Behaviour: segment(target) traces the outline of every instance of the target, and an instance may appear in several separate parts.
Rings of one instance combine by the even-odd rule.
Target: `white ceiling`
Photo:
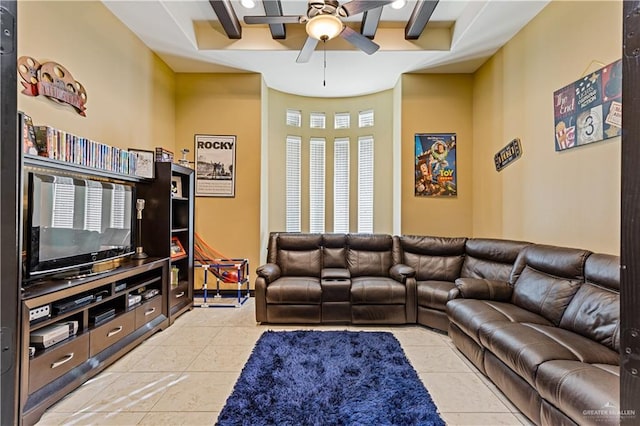
[[[230,40],[223,31],[208,0],[102,0],[105,5],[153,51],[157,53],[175,72],[185,73],[200,72],[261,72],[268,87],[285,92],[304,96],[323,97],[357,96],[389,89],[395,86],[401,74],[411,72],[471,73],[510,39],[540,11],[550,0],[440,0],[426,29],[418,40],[410,41],[404,39],[404,27],[417,0],[408,0],[406,6],[399,11],[385,5],[374,41],[380,45],[380,50],[370,56],[354,48],[339,37],[326,43],[326,71],[323,70],[322,42],[307,63],[296,63],[296,57],[306,38],[303,24],[286,24],[287,40],[273,40],[267,25],[245,25],[241,18],[246,15],[265,15],[260,0],[254,9],[245,9],[238,0],[230,0],[242,25],[242,40]],[[283,15],[304,15],[307,8],[307,0],[282,0]],[[349,25],[358,31],[362,13],[347,19]]]

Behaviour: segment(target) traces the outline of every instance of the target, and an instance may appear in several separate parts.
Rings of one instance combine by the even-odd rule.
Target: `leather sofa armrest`
[[[498,301],[507,301],[511,298],[512,288],[508,282],[499,280],[480,279],[474,278],[458,278],[455,282],[456,288],[451,292],[459,291],[459,297],[466,298]],[[450,292],[450,298],[455,295]]]
[[[276,264],[272,263],[267,263],[257,268],[256,272],[258,276],[264,278],[267,284],[271,283],[276,280],[281,276],[281,271],[280,267]]]
[[[413,268],[403,264],[396,264],[391,267],[389,271],[390,277],[399,282],[405,283],[407,278],[412,278],[416,276],[416,272]]]

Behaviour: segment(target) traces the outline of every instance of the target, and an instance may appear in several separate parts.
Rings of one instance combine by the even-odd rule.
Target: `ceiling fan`
[[[380,46],[366,37],[347,26],[343,23],[342,19],[351,16],[384,6],[393,2],[393,0],[352,0],[340,5],[338,0],[309,0],[306,15],[297,16],[293,15],[277,16],[245,16],[243,21],[247,24],[286,24],[290,23],[305,24],[308,37],[295,62],[301,63],[308,62],[319,41],[325,42],[338,36],[343,38],[354,46],[370,55],[376,52]]]

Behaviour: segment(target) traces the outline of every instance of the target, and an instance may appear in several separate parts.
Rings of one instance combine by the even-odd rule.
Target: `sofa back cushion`
[[[617,352],[619,351],[620,329],[620,299],[619,295],[620,283],[619,257],[605,254],[592,254],[587,259],[585,265],[585,281],[569,304],[560,323],[560,327],[582,335],[600,343]]]
[[[583,250],[541,245],[530,245],[522,250],[516,260],[510,279],[514,288],[512,294],[511,303],[540,315],[558,326],[565,310],[582,284],[584,277],[584,263],[590,252]]]
[[[400,262],[405,264],[415,269],[416,273],[416,280],[421,281],[431,280],[446,281],[453,281],[460,277],[460,273],[464,259],[465,247],[466,238],[453,238],[426,236],[401,236],[396,239],[396,244],[399,244]]]
[[[322,251],[321,247],[322,241],[322,234],[316,234],[280,233],[277,238],[277,249],[276,262],[279,266],[283,276],[306,276],[319,277],[322,267]]]
[[[520,251],[530,244],[526,242],[506,240],[474,238],[466,240],[465,247],[465,256],[460,276],[462,277],[508,281],[515,261]]]
[[[352,277],[365,276],[389,276],[389,270],[393,264],[392,250],[393,248],[393,241],[391,235],[381,234],[349,234],[347,237],[347,265]]]
[[[323,240],[323,268],[347,268],[346,253],[346,234],[323,234],[322,238]]]

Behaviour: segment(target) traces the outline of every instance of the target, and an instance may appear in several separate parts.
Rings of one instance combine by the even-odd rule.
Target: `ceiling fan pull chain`
[[[323,40],[323,87],[326,87],[326,40]]]

